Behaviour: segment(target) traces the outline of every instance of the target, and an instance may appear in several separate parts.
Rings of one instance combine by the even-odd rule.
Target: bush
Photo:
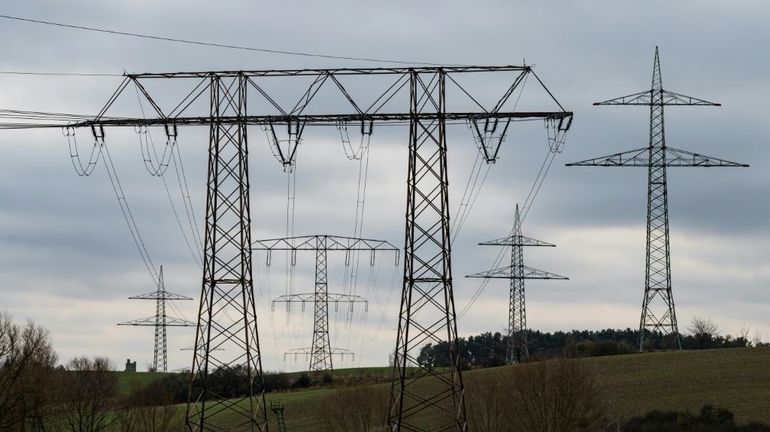
[[[301,373],[303,374],[299,375],[292,385],[292,388],[307,388],[311,386],[312,384],[312,380],[310,376],[306,373]]]
[[[770,426],[754,422],[744,426],[735,426],[733,413],[726,409],[709,405],[704,405],[697,416],[686,412],[667,411],[663,412],[656,410],[647,413],[646,415],[630,419],[623,427],[623,432],[676,432],[681,431],[704,432],[770,432]]]
[[[389,406],[389,389],[384,386],[366,388],[357,387],[334,390],[332,394],[324,400],[321,410],[323,414],[322,422],[324,431],[335,432],[368,432],[384,430]]]

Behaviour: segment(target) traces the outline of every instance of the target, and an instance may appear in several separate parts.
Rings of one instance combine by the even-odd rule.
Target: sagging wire
[[[454,243],[471,212],[480,194],[491,167],[497,160],[499,150],[505,140],[508,128],[512,119],[508,118],[502,121],[496,118],[486,118],[482,129],[475,118],[466,121],[466,125],[471,131],[475,143],[479,151],[476,160],[466,183],[465,191],[457,211],[457,217],[450,227],[450,246]],[[525,74],[523,78],[511,110],[515,111],[521,99],[529,74]],[[483,162],[486,163],[486,169],[479,184],[479,178],[481,174]],[[508,99],[505,95],[498,104],[496,109],[500,108],[502,103]],[[491,152],[489,147],[490,143],[496,143]]]
[[[182,234],[185,243],[190,253],[193,260],[202,271],[203,265],[203,260],[202,249],[197,248],[197,245],[194,247],[189,238],[183,225],[175,204],[174,202],[165,176],[160,176],[163,185],[170,205],[178,226]]]
[[[566,139],[566,133],[571,126],[572,118],[566,119],[544,119],[544,125],[546,130],[548,151],[541,165],[535,180],[532,185],[522,208],[521,220],[524,221],[537,197],[557,155],[563,151]],[[482,279],[478,287],[471,298],[458,315],[458,318],[463,316],[478,299],[486,288],[491,279]],[[492,268],[500,266],[504,257],[507,249],[501,248],[493,263]],[[512,235],[514,230],[511,230],[508,235]]]
[[[124,192],[108,148],[103,140],[104,137],[103,132],[101,136],[104,157],[102,159],[111,184],[121,209],[121,212],[128,227],[135,245],[144,265],[154,282],[156,286],[160,287],[159,282],[159,276],[142,237]]]
[[[186,217],[192,233],[191,235],[197,251],[203,251],[203,237],[200,231],[198,220],[195,214],[193,205],[191,200],[189,186],[187,179],[181,154],[180,148],[178,145],[174,147],[176,153],[172,153],[172,158],[176,175],[180,190],[180,194],[184,203]]]
[[[66,125],[62,130],[63,135],[67,138],[70,157],[71,162],[75,171],[78,176],[90,176],[93,172],[97,163],[102,156],[102,152],[104,148],[104,129],[100,126],[92,126],[91,128],[94,141],[87,163],[84,167],[79,152],[75,128]]]
[[[360,129],[361,137],[359,148],[357,156],[350,160],[358,160],[356,203],[353,237],[356,238],[362,237],[363,233],[364,217],[366,198],[371,137],[373,132],[373,121],[361,121]],[[352,265],[349,267],[350,271],[348,278],[347,269],[345,275],[348,280],[348,295],[355,295],[357,288],[360,260],[360,251],[352,251]],[[349,328],[353,321],[352,312],[348,315],[346,326]]]
[[[176,124],[165,124],[164,129],[166,137],[166,141],[163,153],[159,158],[154,142],[147,126],[142,125],[133,127],[139,138],[140,149],[146,170],[152,176],[161,178],[165,191],[174,215],[186,245],[198,267],[202,269],[203,265],[203,246],[200,242],[195,240],[198,233],[190,219],[190,214],[188,210],[189,192],[185,178],[185,187],[187,191],[186,200],[179,173],[182,160],[177,146],[178,130]],[[173,160],[178,181],[180,185],[180,191],[193,238],[194,248],[191,243],[181,221],[165,177],[169,164]],[[135,81],[135,89],[138,103],[142,116],[146,120],[146,114],[139,90],[139,84]],[[179,156],[178,161],[175,155],[175,148]],[[159,161],[154,164],[154,160]],[[190,202],[190,212],[192,206]]]
[[[139,139],[140,149],[145,167],[150,175],[160,177],[164,174],[167,169],[173,153],[173,149],[176,144],[178,133],[176,124],[165,124],[164,126],[166,137],[166,141],[163,153],[159,158],[154,142],[147,126],[144,125],[134,126],[134,129],[137,134]],[[139,107],[143,118],[147,118],[144,107],[140,94],[138,81],[134,81],[136,94]]]
[[[105,142],[105,132],[102,126],[92,126],[91,131],[94,138],[94,145],[87,165],[83,166],[77,147],[74,128],[65,128],[64,134],[67,138],[70,145],[70,158],[77,174],[81,176],[89,176],[93,173],[96,163],[101,159],[104,165],[117,200],[121,209],[122,214],[141,259],[156,287],[160,287],[160,278],[150,256],[137,225],[129,205],[107,146]]]
[[[163,153],[159,156],[151,135],[147,126],[142,125],[133,127],[139,138],[140,148],[145,167],[150,175],[157,177],[162,177],[167,170],[173,156],[174,148],[177,143],[177,125],[165,125],[166,140]]]
[[[296,160],[294,160],[290,170],[286,172],[287,178],[287,193],[286,218],[285,237],[290,238],[294,238],[295,218],[296,188]],[[296,250],[287,250],[285,254],[285,294],[288,296],[294,294],[294,286],[296,274]],[[286,302],[286,324],[290,326],[291,320],[291,302]],[[294,240],[290,240],[291,247],[294,247]]]

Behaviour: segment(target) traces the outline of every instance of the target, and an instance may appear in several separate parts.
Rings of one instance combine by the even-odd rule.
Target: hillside
[[[703,404],[712,404],[728,408],[735,413],[737,422],[760,421],[770,424],[770,347],[696,351],[664,352],[588,358],[580,360],[593,374],[609,403],[610,415],[619,419],[643,414],[652,409],[669,409],[697,411]],[[335,396],[335,390],[322,389],[269,395],[269,400],[283,400],[288,427],[292,430],[312,431],[321,430],[323,413],[326,409],[339,407],[349,396]],[[502,367],[465,372],[464,376],[469,393],[499,379],[511,367]],[[371,394],[387,393],[389,385],[366,386]]]
[[[698,411],[703,404],[711,404],[727,408],[735,413],[737,422],[760,421],[770,425],[770,347],[673,352],[665,352],[586,358],[579,360],[594,376],[609,406],[609,413],[615,420],[643,414],[653,409]],[[315,389],[268,394],[268,402],[281,400],[285,408],[285,416],[289,430],[306,432],[321,431],[330,412],[338,411],[347,406],[364,407],[377,415],[386,415],[389,384],[383,383],[343,389]],[[466,400],[469,411],[492,403],[484,397],[491,387],[509,380],[513,368],[533,367],[532,363],[521,365],[468,371],[463,374],[469,396]],[[382,382],[390,372],[388,368],[369,368],[361,370],[351,369],[340,370],[335,373],[336,382],[345,381],[345,376],[358,375],[366,382]],[[275,419],[270,412],[271,423]]]

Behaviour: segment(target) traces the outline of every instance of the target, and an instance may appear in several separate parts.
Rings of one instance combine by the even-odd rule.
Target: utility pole
[[[522,232],[519,208],[517,203],[515,210],[513,228],[509,236],[502,238],[479,243],[484,246],[511,246],[511,264],[507,267],[498,268],[487,271],[465,276],[469,278],[500,279],[510,279],[506,363],[511,364],[524,362],[529,358],[525,294],[525,279],[552,280],[568,280],[568,278],[533,268],[524,265],[523,246],[555,247],[555,245],[525,236]]]
[[[167,372],[167,327],[194,327],[196,324],[185,319],[168,316],[166,312],[166,301],[188,300],[192,300],[192,298],[168,292],[165,288],[163,273],[163,268],[161,265],[158,277],[158,286],[157,290],[153,292],[130,297],[128,299],[147,300],[155,300],[156,304],[156,312],[154,316],[150,317],[118,323],[119,326],[149,326],[154,327],[154,338],[153,371],[158,372]]]
[[[128,74],[95,119],[73,123],[65,130],[67,136],[77,128],[90,128],[96,150],[104,147],[106,127],[161,127],[169,137],[180,126],[209,126],[209,152],[204,249],[204,272],[186,424],[189,430],[266,431],[267,420],[251,266],[251,222],[247,154],[247,127],[260,126],[266,130],[273,153],[286,170],[292,170],[302,133],[308,125],[362,124],[362,128],[385,123],[410,125],[403,285],[394,360],[389,422],[391,431],[425,430],[424,416],[439,418],[439,430],[467,430],[452,283],[446,141],[446,125],[468,122],[474,125],[478,146],[488,164],[495,160],[507,129],[513,120],[544,120],[552,133],[565,134],[574,115],[559,104],[530,66],[451,66],[183,72]],[[248,394],[234,401],[212,392],[207,384],[216,369],[242,368],[249,382]],[[550,111],[520,109],[515,101],[530,75],[558,108]],[[152,107],[152,117],[128,116],[111,108],[126,91],[132,83],[143,100]],[[426,343],[447,343],[451,366],[439,369],[418,361],[420,350]],[[491,105],[471,95],[476,92],[462,81],[468,75],[484,75],[484,87],[478,93],[488,94],[489,83],[501,83],[501,95]],[[166,79],[178,85],[154,96],[148,89]],[[307,88],[298,100],[272,88]],[[336,107],[332,115],[318,106],[327,107],[319,99]],[[184,88],[182,96],[171,97],[172,90]],[[228,346],[224,351],[214,353],[214,349]],[[447,89],[453,99],[448,106]]]
[[[666,146],[664,122],[664,106],[722,106],[718,104],[663,89],[658,47],[655,52],[651,89],[630,95],[595,103],[593,105],[615,105],[648,106],[650,110],[650,123],[649,143],[647,147],[568,164],[567,166],[632,167],[643,167],[648,169],[647,225],[646,246],[645,282],[639,331],[639,350],[643,352],[647,335],[673,337],[676,346],[681,350],[681,343],[672,291],[670,252],[667,175],[667,167],[749,167],[746,165]]]
[[[300,348],[287,351],[284,355],[307,355],[309,359],[309,371],[315,372],[333,370],[333,356],[354,356],[349,350],[331,347],[328,321],[329,303],[333,303],[336,309],[340,303],[348,303],[351,313],[356,303],[363,304],[368,311],[368,302],[360,296],[335,293],[329,293],[327,271],[328,264],[327,255],[329,251],[346,253],[345,265],[350,265],[350,252],[370,251],[370,266],[375,265],[375,255],[377,251],[392,251],[396,253],[396,266],[398,266],[399,249],[386,241],[326,235],[314,235],[260,240],[256,240],[252,246],[252,250],[267,251],[266,265],[270,265],[272,251],[290,251],[292,255],[291,266],[296,264],[296,251],[314,251],[316,256],[315,269],[315,289],[313,293],[283,295],[273,300],[273,306],[277,303],[285,303],[288,311],[291,304],[300,303],[303,310],[306,303],[314,303],[314,321],[311,348]]]

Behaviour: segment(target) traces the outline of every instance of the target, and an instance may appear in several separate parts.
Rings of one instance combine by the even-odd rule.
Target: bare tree
[[[743,323],[741,327],[739,328],[738,333],[738,338],[741,338],[747,341],[750,341],[751,325],[750,323]]]
[[[508,396],[510,389],[503,385],[496,375],[485,381],[485,382],[474,385],[469,384],[466,388],[465,398],[469,422],[473,425],[474,432],[505,432],[510,430],[510,423],[511,419],[509,417],[511,400]]]
[[[706,335],[714,337],[719,335],[719,330],[717,324],[713,322],[710,318],[704,319],[696,316],[692,318],[688,331],[696,336],[701,336]]]
[[[6,431],[23,430],[25,424],[32,424],[41,429],[46,418],[49,414],[47,385],[51,378],[56,360],[56,356],[51,344],[48,332],[31,321],[22,327],[13,323],[10,316],[5,313],[0,313],[0,430]]]
[[[324,430],[331,432],[371,432],[388,430],[384,423],[387,415],[389,393],[387,388],[383,386],[375,386],[373,387],[357,387],[338,389],[334,391],[330,397],[325,400],[326,404],[322,409]]]
[[[512,372],[514,402],[511,407],[514,412],[512,429],[518,431],[545,431],[554,432],[599,431],[604,429],[608,423],[606,416],[606,405],[590,372],[578,360],[558,359],[557,360],[513,367]]]
[[[97,432],[106,430],[116,418],[109,411],[115,407],[114,401],[117,391],[117,377],[108,358],[99,357],[91,358],[85,357],[78,357],[68,363],[66,369],[61,375],[59,392],[62,411],[60,415],[63,422],[62,428],[67,431],[74,432]]]

